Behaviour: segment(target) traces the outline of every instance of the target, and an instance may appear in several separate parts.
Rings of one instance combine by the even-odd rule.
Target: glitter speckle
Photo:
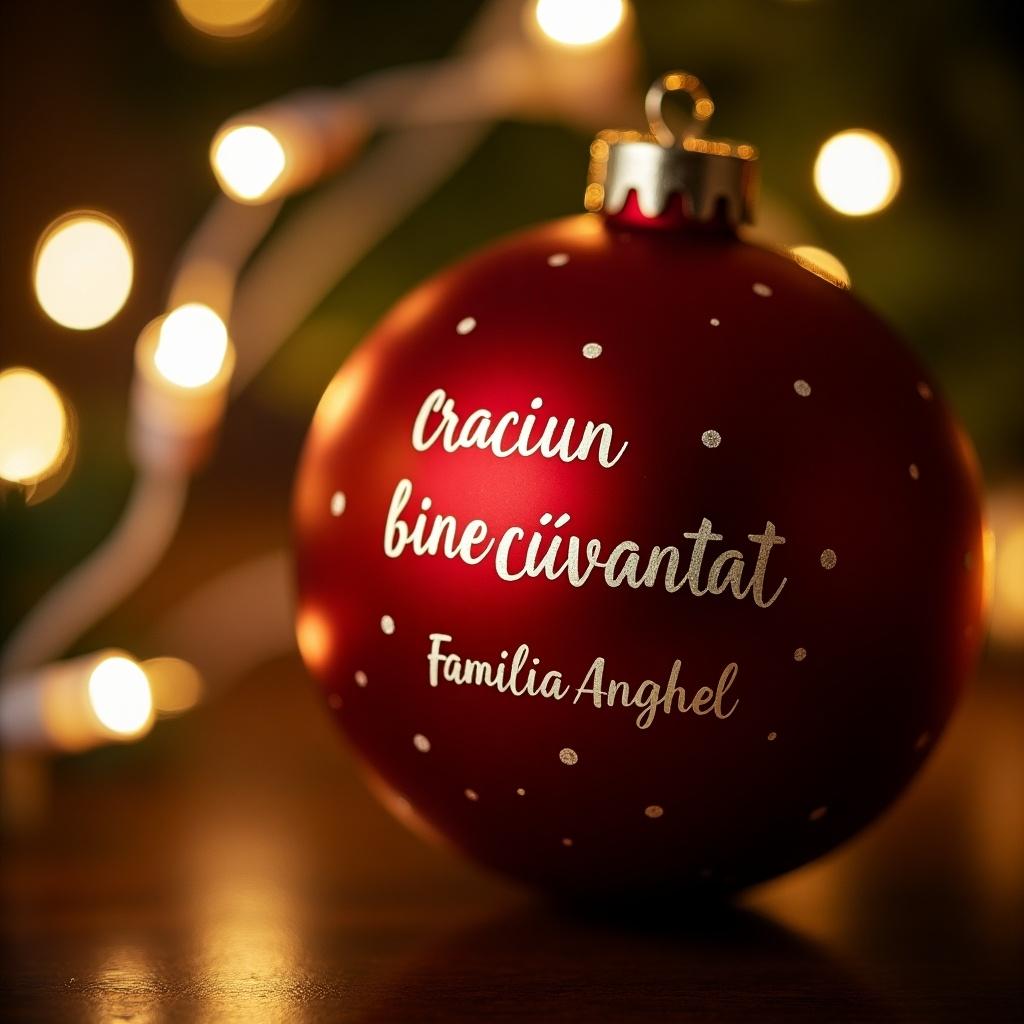
[[[921,398],[925,400],[931,400],[933,397],[933,392],[929,385],[925,382],[922,381],[917,383],[917,391]]]
[[[583,346],[582,353],[585,358],[593,360],[598,358],[601,356],[603,349],[599,343],[593,342],[589,342]]]
[[[916,463],[911,463],[908,468],[908,471],[911,478],[916,481],[920,478],[920,472],[919,468]]]
[[[427,753],[431,750],[431,744],[428,738],[424,734],[416,733],[412,739],[413,745],[418,752]]]
[[[806,649],[802,647],[799,647],[794,650],[793,655],[794,661],[801,662],[806,659],[807,655]]]
[[[718,431],[712,429],[708,429],[702,433],[701,440],[704,446],[708,448],[717,448],[721,443],[722,438]]]
[[[931,740],[930,733],[926,731],[920,734],[915,741],[914,746],[915,752],[920,752],[927,748]]]
[[[386,614],[381,617],[380,624],[380,628],[385,635],[392,635],[395,631],[395,622],[392,616]]]
[[[808,819],[812,822],[816,822],[822,819],[827,813],[827,806],[819,806],[810,812]]]
[[[820,565],[827,570],[833,569],[837,564],[837,556],[835,551],[831,548],[826,548],[820,555]]]
[[[797,395],[804,397],[808,397],[811,393],[811,388],[807,381],[798,378],[793,384],[793,388]]]
[[[340,709],[342,705],[342,699],[340,695],[336,693],[332,693],[328,695],[327,701],[330,708],[336,710]]]
[[[768,733],[767,738],[768,742],[773,742],[777,737],[777,733],[774,731]]]
[[[565,747],[560,750],[559,755],[559,759],[563,764],[571,766],[576,764],[578,761],[578,755],[576,751],[571,748]]]
[[[463,336],[472,332],[477,327],[477,322],[475,318],[471,317],[465,317],[458,322],[456,326],[456,333]]]
[[[475,802],[479,800],[479,794],[474,790],[470,788],[465,788],[464,793],[466,799],[472,802]]]
[[[526,795],[526,791],[525,788],[519,787],[515,790],[516,795],[522,797]]]
[[[711,326],[716,327],[720,326],[720,320],[717,318],[711,318],[709,322]]]
[[[563,252],[548,255],[547,264],[552,267],[561,267],[567,264],[570,258],[568,254]]]
[[[562,845],[567,848],[573,846],[573,841],[571,837],[566,837],[561,840]]]
[[[347,500],[346,495],[340,490],[333,493],[330,500],[330,512],[332,516],[337,517],[341,516],[345,511]]]
[[[773,291],[770,286],[761,282],[757,282],[753,284],[752,289],[755,294],[761,297],[772,297]]]
[[[646,807],[644,811],[645,816],[650,819],[656,819],[662,817],[664,813],[664,809],[659,805],[653,804]]]
[[[361,670],[357,670],[354,675],[354,679],[357,686],[364,688],[368,685],[368,678],[365,672]]]

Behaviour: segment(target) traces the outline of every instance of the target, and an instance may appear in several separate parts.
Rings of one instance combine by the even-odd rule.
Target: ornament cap
[[[646,93],[645,110],[650,132],[607,130],[599,133],[590,146],[591,159],[585,201],[586,208],[640,225],[659,227],[677,226],[687,222],[718,223],[729,227],[753,221],[758,150],[750,144],[702,137],[716,106],[697,76],[681,71],[671,71],[658,78]],[[663,111],[665,97],[674,92],[685,92],[693,102],[692,117],[680,135],[667,126]]]

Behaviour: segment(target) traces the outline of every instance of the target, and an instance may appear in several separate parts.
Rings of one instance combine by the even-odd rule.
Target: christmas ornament
[[[969,445],[925,372],[882,322],[842,289],[784,255],[743,243],[735,229],[750,218],[756,152],[700,135],[714,105],[694,76],[673,72],[647,96],[652,134],[604,133],[593,143],[589,213],[526,231],[441,274],[399,303],[339,372],[317,409],[299,469],[295,496],[299,647],[340,725],[396,802],[484,864],[557,891],[744,886],[817,857],[876,817],[916,771],[950,715],[976,650],[982,589],[982,534]],[[661,120],[662,96],[678,89],[693,97],[694,121],[680,141]]]

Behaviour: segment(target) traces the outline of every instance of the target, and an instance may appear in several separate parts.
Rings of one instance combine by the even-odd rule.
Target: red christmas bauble
[[[500,243],[436,277],[403,299],[340,370],[318,407],[299,468],[295,497],[299,646],[342,728],[377,776],[438,832],[484,864],[551,889],[738,887],[772,876],[823,853],[873,819],[902,790],[944,728],[975,654],[981,601],[982,530],[969,446],[926,373],[886,326],[849,294],[782,255],[743,243],[728,229],[661,217],[646,225],[633,194],[619,217],[584,215],[539,227]]]

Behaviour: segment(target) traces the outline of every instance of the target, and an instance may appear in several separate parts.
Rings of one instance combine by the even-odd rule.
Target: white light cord
[[[294,651],[296,643],[293,622],[293,568],[289,551],[282,549],[267,553],[233,567],[203,584],[159,620],[146,641],[155,649],[172,651],[196,667],[214,692],[275,657]]]
[[[161,477],[141,474],[135,482],[125,510],[112,533],[85,561],[55,585],[20,624],[8,640],[0,660],[0,677],[7,677],[38,666],[59,656],[89,628],[121,603],[151,572],[166,550],[177,528],[187,495],[187,479],[180,477]]]

